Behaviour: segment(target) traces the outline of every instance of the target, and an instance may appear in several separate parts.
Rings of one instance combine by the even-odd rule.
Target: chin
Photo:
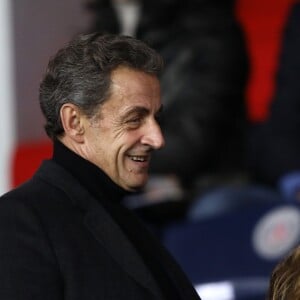
[[[127,190],[134,192],[138,192],[142,190],[143,190],[143,189],[145,186],[147,182],[147,180],[145,180],[145,181],[137,183],[132,183],[126,186],[129,188]]]
[[[122,182],[122,186],[125,190],[134,192],[139,191],[141,191],[145,186],[148,180],[148,175],[142,174],[138,174],[135,176],[127,176],[126,180],[123,180]],[[132,175],[131,173],[130,175]],[[120,182],[121,184],[121,181]]]

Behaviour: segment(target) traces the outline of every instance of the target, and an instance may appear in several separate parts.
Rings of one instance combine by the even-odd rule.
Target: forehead
[[[161,105],[160,90],[160,86],[158,78],[156,76],[144,73],[144,72],[133,69],[126,67],[120,67],[112,72],[111,77],[111,82],[110,95],[109,99],[105,102],[102,108],[109,107],[117,109],[120,111],[125,110],[132,106],[141,106],[145,107],[151,111],[155,111],[159,109]]]

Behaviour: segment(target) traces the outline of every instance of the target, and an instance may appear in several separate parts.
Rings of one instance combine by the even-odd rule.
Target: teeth
[[[137,156],[133,156],[130,158],[134,161],[143,162],[147,160],[147,158],[145,157]]]

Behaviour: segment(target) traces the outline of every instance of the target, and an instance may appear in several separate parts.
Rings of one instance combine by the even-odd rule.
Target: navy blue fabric
[[[268,203],[240,209],[232,212],[227,212],[213,218],[191,222],[178,223],[170,226],[164,231],[164,244],[170,251],[194,284],[199,284],[223,281],[231,281],[236,288],[236,292],[244,296],[238,299],[243,299],[251,292],[254,297],[257,289],[257,293],[264,297],[266,292],[269,278],[274,267],[282,257],[270,258],[265,258],[261,255],[259,255],[253,246],[253,232],[261,218],[263,217],[273,209],[289,207],[295,208],[299,211],[299,207],[293,204],[270,204]],[[253,280],[261,280],[260,286],[253,284]],[[247,286],[247,281],[249,281],[250,291]],[[299,234],[298,243],[300,238]]]

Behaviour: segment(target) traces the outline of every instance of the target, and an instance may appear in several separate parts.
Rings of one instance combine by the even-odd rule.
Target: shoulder
[[[30,196],[33,194],[28,191],[32,189],[31,186],[35,186],[30,181],[25,184],[7,193],[0,197],[0,245],[6,245],[0,248],[0,259],[2,259],[4,254],[10,255],[9,249],[18,249],[27,249],[28,245],[34,241],[35,246],[32,248],[41,248],[45,253],[49,252],[47,244],[48,244],[46,236],[44,231],[42,218],[33,205],[33,197]]]
[[[6,207],[25,206],[31,206],[35,203],[42,200],[44,204],[46,200],[50,200],[51,196],[55,193],[57,195],[60,191],[50,184],[38,178],[32,178],[30,180],[15,188],[14,188],[0,197],[0,211]]]
[[[0,197],[0,218],[2,217],[11,215],[13,218],[17,218],[19,213],[19,218],[26,211],[41,216],[51,214],[53,214],[63,207],[68,207],[72,204],[69,200],[69,196],[64,188],[65,180],[64,176],[61,175],[59,167],[51,163],[45,165],[43,164],[30,180],[6,193]],[[56,179],[57,182],[61,182],[61,184],[56,184],[52,177]]]
[[[30,180],[0,197],[0,245],[5,241],[12,246],[19,244],[19,247],[26,247],[27,241],[37,246],[43,248],[44,253],[47,251],[49,234],[54,230],[56,223],[65,224],[69,221],[71,216],[78,212],[78,210],[69,199],[69,197],[64,190],[36,175]]]
[[[23,219],[27,221],[35,219],[34,215],[36,214],[35,211],[37,206],[41,205],[45,205],[45,203],[50,201],[50,195],[54,193],[51,190],[51,186],[42,181],[31,179],[30,180],[6,193],[0,197],[0,222],[2,225],[6,222],[12,223],[13,221],[16,225],[16,219],[22,220]]]

